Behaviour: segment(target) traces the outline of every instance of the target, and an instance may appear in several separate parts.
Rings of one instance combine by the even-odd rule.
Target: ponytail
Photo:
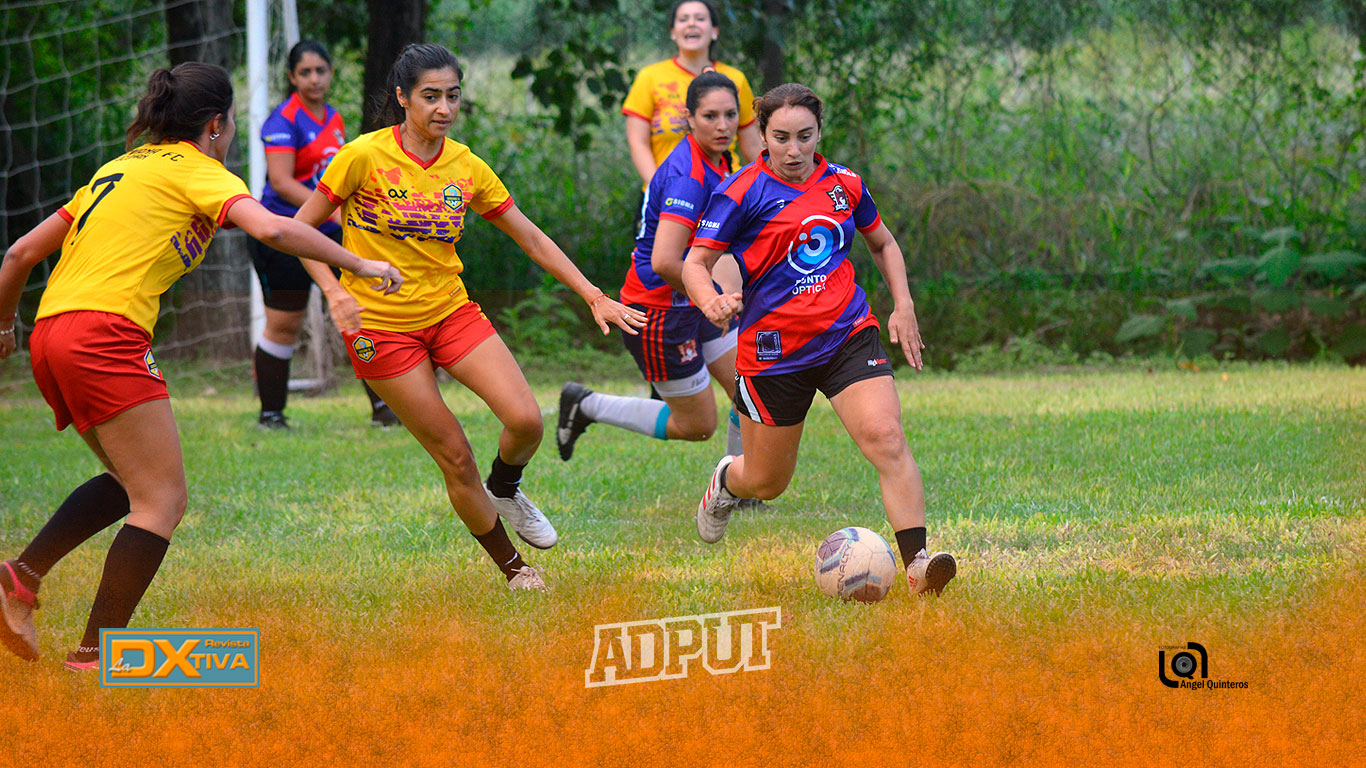
[[[233,107],[233,91],[227,72],[220,66],[198,62],[186,62],[171,69],[159,68],[150,75],[145,92],[138,102],[136,116],[125,133],[126,149],[131,149],[145,134],[151,144],[174,139],[193,141],[199,137],[206,125],[216,117],[229,115]]]

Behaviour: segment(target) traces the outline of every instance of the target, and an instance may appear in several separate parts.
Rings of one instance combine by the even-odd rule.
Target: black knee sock
[[[85,647],[98,646],[100,628],[123,628],[127,626],[134,611],[161,565],[169,544],[167,540],[156,534],[126,523],[116,536],[107,555],[101,581],[81,644]]]
[[[370,403],[372,410],[376,410],[385,405],[385,403],[381,397],[372,389],[368,383],[362,380],[362,384]]]
[[[498,566],[508,580],[512,579],[515,575],[514,571],[526,565],[508,537],[502,525],[501,519],[496,519],[494,526],[489,532],[481,535],[471,534],[485,550]]]
[[[894,533],[904,564],[909,564],[916,554],[922,549],[926,548],[926,528],[922,526],[903,529]]]
[[[513,465],[503,462],[500,454],[494,458],[491,470],[486,482],[486,486],[493,495],[500,498],[511,498],[515,496],[520,483],[525,465]]]
[[[257,346],[254,355],[257,383],[262,412],[280,412],[285,409],[291,360],[273,356]]]
[[[107,472],[93,478],[74,490],[65,500],[18,558],[20,580],[31,589],[37,589],[37,581],[29,585],[29,578],[43,578],[60,559],[93,536],[126,516],[130,508],[129,497],[121,485]]]

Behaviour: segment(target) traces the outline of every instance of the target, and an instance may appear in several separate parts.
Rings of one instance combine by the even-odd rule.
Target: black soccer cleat
[[[594,393],[591,390],[575,382],[568,382],[563,387],[561,392],[556,434],[557,445],[562,460],[567,461],[572,457],[575,443],[593,421],[582,412],[581,404],[586,397]]]
[[[258,420],[258,427],[270,431],[290,431],[291,428],[282,412],[278,411],[264,411],[260,413]]]
[[[382,403],[373,409],[370,421],[371,426],[385,428],[396,426],[402,426],[401,420],[386,403]]]

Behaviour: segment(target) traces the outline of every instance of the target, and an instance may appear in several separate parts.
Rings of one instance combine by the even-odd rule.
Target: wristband
[[[599,302],[604,299],[609,298],[605,292],[600,292],[599,296],[598,296],[591,301],[589,303],[590,308],[594,307]]]

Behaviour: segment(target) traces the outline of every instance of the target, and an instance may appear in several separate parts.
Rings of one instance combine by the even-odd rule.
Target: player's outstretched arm
[[[300,220],[279,216],[266,209],[257,201],[245,198],[232,205],[227,214],[228,220],[271,248],[298,256],[302,259],[317,261],[347,270],[360,277],[378,278],[380,282],[370,287],[388,294],[398,292],[403,280],[398,270],[383,261],[364,259],[344,249],[316,229]]]
[[[14,330],[18,306],[23,289],[33,268],[44,259],[59,249],[71,226],[69,222],[59,214],[53,214],[12,244],[5,254],[0,267],[0,360],[7,358],[17,347],[17,339]]]
[[[742,309],[742,293],[738,291],[729,293],[717,293],[712,277],[712,271],[722,252],[716,249],[703,246],[693,246],[686,257],[681,274],[683,284],[691,301],[714,324],[721,328],[726,328],[730,319]]]
[[[887,324],[891,342],[900,345],[908,361],[917,370],[924,369],[920,351],[925,348],[919,332],[913,301],[910,294],[903,254],[886,225],[882,222],[877,228],[865,233],[864,237],[875,263],[891,293],[894,301],[894,307],[888,318]]]
[[[574,291],[590,306],[595,321],[604,334],[610,333],[609,323],[617,326],[627,333],[636,335],[645,322],[645,315],[639,311],[616,302],[595,286],[586,278],[561,249],[514,204],[505,212],[491,220],[493,224],[511,237],[533,261],[567,287]]]
[[[337,328],[344,333],[355,333],[361,329],[361,313],[363,309],[354,297],[347,292],[329,269],[321,263],[302,259],[301,264],[325,297],[329,311]],[[294,219],[314,228],[333,216],[338,208],[322,192],[315,190],[295,214]]]

